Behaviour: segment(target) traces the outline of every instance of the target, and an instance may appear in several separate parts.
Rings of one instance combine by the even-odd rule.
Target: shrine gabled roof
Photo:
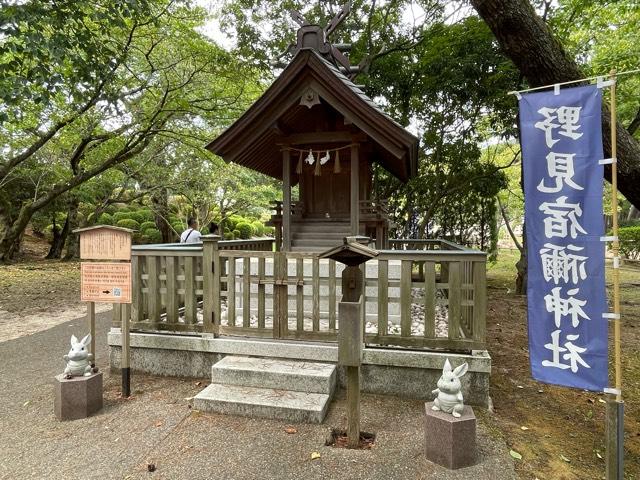
[[[418,139],[390,117],[334,65],[312,49],[302,49],[260,98],[236,121],[213,141],[205,147],[228,162],[236,163],[282,180],[281,154],[282,132],[278,132],[278,121],[292,108],[299,104],[302,94],[310,88],[317,92],[320,98],[366,135],[373,147],[369,159],[380,163],[384,168],[402,181],[406,181],[417,173]]]

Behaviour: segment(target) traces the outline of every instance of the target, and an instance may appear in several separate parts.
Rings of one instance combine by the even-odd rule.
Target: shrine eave
[[[370,143],[373,152],[372,159],[378,162],[388,171],[402,181],[406,181],[417,174],[418,139],[390,117],[336,67],[312,49],[304,49],[299,51],[292,61],[258,100],[236,121],[205,147],[226,161],[239,164],[278,179],[282,179],[281,154],[283,135],[277,128],[279,119],[293,107],[299,104],[304,93],[311,89],[325,102],[343,116],[360,134],[353,137]]]

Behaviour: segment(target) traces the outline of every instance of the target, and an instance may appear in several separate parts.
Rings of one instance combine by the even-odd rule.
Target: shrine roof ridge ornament
[[[207,149],[227,162],[233,162],[282,181],[281,158],[283,147],[291,147],[293,137],[315,134],[314,140],[297,144],[316,151],[326,151],[333,148],[339,136],[344,146],[357,143],[367,150],[366,161],[377,163],[401,181],[405,182],[417,175],[419,139],[396,121],[381,108],[352,80],[355,70],[341,50],[348,50],[350,46],[330,43],[328,37],[340,24],[349,12],[351,3],[347,3],[325,28],[311,24],[298,11],[291,14],[300,27],[296,42],[288,51],[293,57],[269,87],[240,117],[217,137],[206,145]],[[334,115],[337,127],[318,127],[313,120],[313,115]],[[299,174],[293,167],[291,181],[296,185]],[[317,141],[318,131],[326,136]]]
[[[296,42],[289,45],[286,51],[279,55],[273,65],[284,68],[287,65],[278,59],[286,54],[290,54],[294,58],[299,51],[306,49],[314,50],[324,58],[332,63],[343,73],[353,80],[361,70],[358,66],[352,66],[348,57],[343,53],[351,50],[351,45],[342,43],[334,44],[330,42],[329,37],[345,19],[348,15],[351,9],[351,1],[348,1],[326,26],[322,27],[316,23],[310,22],[297,10],[290,10],[291,17],[300,27],[296,33]]]

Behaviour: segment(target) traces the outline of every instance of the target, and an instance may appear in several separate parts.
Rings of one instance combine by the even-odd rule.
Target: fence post
[[[281,338],[286,335],[288,328],[288,288],[287,284],[288,274],[288,265],[286,252],[274,252],[274,276],[273,299],[273,338]]]
[[[218,243],[221,238],[217,235],[206,235],[202,237],[203,243],[203,332],[208,333],[213,333],[217,338],[221,312],[220,301],[220,281],[221,269]]]
[[[473,324],[472,331],[474,340],[480,342],[485,342],[486,332],[486,311],[487,303],[486,280],[486,255],[482,262],[473,262]]]

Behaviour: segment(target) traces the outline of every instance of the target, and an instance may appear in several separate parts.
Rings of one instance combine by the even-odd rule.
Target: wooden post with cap
[[[365,278],[360,266],[368,260],[377,256],[378,252],[365,246],[370,241],[368,237],[349,236],[345,238],[343,244],[320,254],[319,258],[328,258],[347,265],[342,274],[342,292],[343,296],[339,304],[338,365],[344,367],[346,375],[347,397],[347,447],[352,448],[358,448],[360,440],[360,369],[362,361],[363,347],[363,316],[365,304],[364,297]]]

